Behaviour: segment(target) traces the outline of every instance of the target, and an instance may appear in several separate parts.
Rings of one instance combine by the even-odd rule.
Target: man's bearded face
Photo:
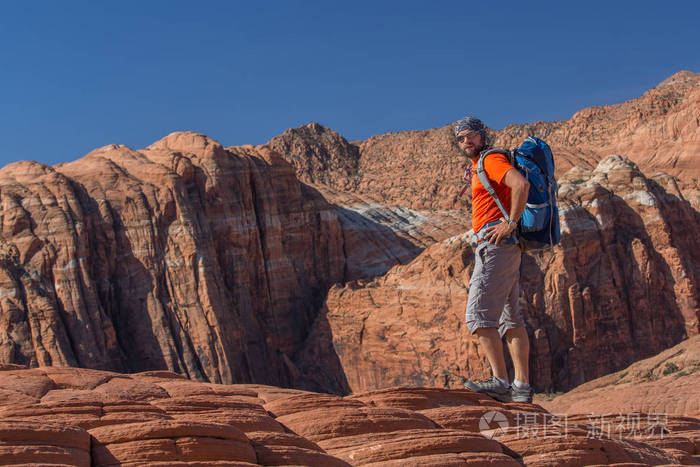
[[[459,146],[470,159],[478,158],[480,153],[484,149],[484,144],[482,140],[481,134],[472,130],[464,130],[457,135],[457,141]]]

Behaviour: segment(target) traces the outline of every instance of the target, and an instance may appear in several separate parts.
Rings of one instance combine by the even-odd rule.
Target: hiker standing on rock
[[[478,118],[466,117],[455,124],[455,135],[459,146],[472,162],[472,222],[475,235],[475,264],[471,279],[466,315],[466,323],[470,332],[477,335],[480,346],[485,352],[493,373],[492,379],[481,382],[466,381],[465,388],[486,394],[500,401],[532,402],[533,391],[529,383],[528,361],[529,353],[529,340],[519,306],[521,250],[515,232],[527,201],[529,183],[510,162],[505,154],[491,153],[483,159],[485,173],[502,204],[509,213],[509,219],[505,218],[494,199],[481,182],[476,172],[480,155],[490,147],[485,125]],[[515,377],[513,384],[509,384],[501,338],[505,335],[515,369]]]

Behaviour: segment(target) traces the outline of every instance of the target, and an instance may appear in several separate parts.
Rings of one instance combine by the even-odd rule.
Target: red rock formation
[[[573,377],[573,383],[578,384],[616,369],[620,369],[638,359],[653,355],[671,346],[687,335],[696,335],[700,329],[700,279],[696,265],[700,263],[700,240],[693,232],[698,232],[700,216],[686,202],[662,189],[657,183],[644,177],[634,164],[618,156],[612,156],[603,160],[589,177],[574,169],[561,179],[559,195],[562,202],[562,253],[553,257],[541,283],[527,284],[525,294],[533,305],[532,314],[540,317],[540,323],[551,318],[559,331],[564,331],[566,346],[551,347],[554,358],[563,358],[568,351],[568,362],[561,370],[585,376]],[[534,300],[543,287],[552,295],[545,302],[551,309],[547,317],[538,312]],[[541,325],[551,336],[553,328]]]
[[[347,264],[346,280],[383,275],[391,266],[409,263],[427,246],[469,229],[471,221],[464,211],[452,209],[433,209],[434,203],[415,203],[415,177],[435,168],[434,161],[425,160],[422,168],[409,166],[404,146],[389,145],[384,152],[368,157],[361,157],[360,153],[366,153],[365,145],[370,144],[372,138],[359,147],[346,141],[341,135],[316,123],[288,130],[267,143],[293,165],[300,180],[317,188],[329,202],[333,203],[342,227]],[[448,138],[433,138],[421,143],[436,154],[446,154],[453,150],[443,146]],[[433,201],[441,201],[443,206],[449,206],[436,191]],[[450,179],[449,168],[445,167],[442,179]],[[451,160],[454,170],[458,170],[459,160]],[[392,186],[386,187],[385,182]]]
[[[346,393],[350,387],[367,389],[403,383],[459,385],[459,376],[486,376],[483,357],[461,326],[472,252],[457,236],[469,228],[468,199],[457,200],[463,161],[449,128],[382,135],[354,144],[316,123],[274,137],[267,147],[224,147],[200,134],[177,132],[139,152],[112,144],[73,162],[52,167],[30,162],[13,163],[0,171],[0,362],[66,365],[127,371],[167,369],[198,379],[223,382],[259,382]],[[668,175],[642,176],[635,165],[619,158],[605,159],[596,171],[573,167],[561,180],[563,240],[556,253],[525,258],[523,305],[529,310],[534,378],[540,388],[568,388],[657,352],[698,331],[698,214],[699,198],[686,169],[697,145],[698,74],[681,72],[632,102],[581,111],[569,121],[509,127],[495,134],[499,143],[512,144],[531,132],[548,139],[556,151],[559,171],[572,165],[592,166],[614,149],[653,169],[663,168],[687,178],[679,181]],[[364,281],[336,287],[323,305],[330,286],[360,278]]]
[[[696,264],[700,264],[700,239],[693,233],[700,231],[697,213],[687,204],[644,177],[632,162],[615,155],[602,161],[594,171],[573,170],[561,179],[560,196],[563,238],[553,253],[525,255],[521,269],[523,293],[521,303],[525,311],[532,344],[532,377],[536,387],[566,389],[629,365],[633,361],[653,355],[698,332],[700,305]],[[463,325],[468,281],[473,264],[473,255],[465,234],[431,246],[408,265],[395,267],[382,278],[336,286],[328,293],[326,308],[312,334],[315,339],[332,341],[352,392],[404,384],[459,387],[464,378],[482,378],[490,376],[488,365],[476,342]]]
[[[297,182],[293,168],[269,149],[248,147],[224,149],[216,142],[195,133],[175,133],[141,151],[113,145],[98,149],[77,161],[54,168],[31,162],[12,163],[0,170],[0,201],[2,208],[0,267],[0,361],[32,365],[67,365],[127,371],[167,369],[210,381],[265,382],[286,385],[304,383],[293,362],[318,309],[325,290],[343,279],[344,259],[340,225],[332,207],[315,191]]]
[[[351,192],[373,202],[390,206],[404,206],[415,210],[429,212],[436,209],[446,209],[464,205],[454,203],[456,185],[463,170],[464,160],[453,138],[451,127],[430,130],[393,133],[372,137],[356,146],[348,142],[335,132],[315,123],[287,131],[283,134],[270,140],[269,145],[294,165],[301,180],[316,185],[324,185],[336,191]],[[335,162],[324,161],[323,157],[333,157]]]
[[[271,139],[267,144],[271,149],[283,155],[294,167],[300,181],[309,184],[322,184],[339,191],[348,192],[354,191],[360,174],[358,172],[359,148],[346,140],[339,134],[314,122],[298,128],[286,130],[283,134]]]
[[[695,336],[651,358],[639,361],[620,371],[585,383],[567,393],[550,400],[542,399],[537,401],[550,412],[559,414],[572,424],[584,424],[596,427],[599,435],[609,435],[615,438],[630,437],[633,432],[635,439],[641,438],[650,445],[663,449],[674,457],[678,463],[689,465],[700,463],[700,452],[692,446],[697,446],[700,409],[700,336]],[[649,436],[653,433],[663,436]]]
[[[509,146],[517,145],[526,136],[533,133],[544,138],[550,143],[557,158],[560,170],[565,171],[574,166],[592,167],[603,158],[611,154],[619,154],[629,158],[647,173],[662,171],[688,181],[700,179],[700,165],[695,161],[700,148],[700,124],[697,119],[700,102],[700,74],[684,71],[671,76],[639,98],[618,104],[587,108],[575,113],[570,120],[554,122],[540,122],[522,125],[511,125],[498,132],[497,143]]]
[[[592,413],[607,414],[619,412],[634,413],[646,413],[653,412],[700,417],[700,336],[695,336],[653,357],[636,362],[623,370],[589,381],[550,401],[538,401],[542,406],[554,413],[579,414]]]
[[[619,154],[632,160],[646,173],[666,172],[681,179],[684,191],[692,201],[698,198],[700,166],[695,159],[700,149],[700,124],[697,119],[700,106],[700,74],[684,71],[673,75],[640,97],[620,104],[587,108],[575,113],[570,120],[510,125],[492,133],[497,147],[515,147],[528,135],[538,136],[549,142],[555,155],[558,175],[575,166],[592,169],[604,158],[612,154]],[[380,203],[403,206],[418,210],[464,208],[466,201],[457,200],[465,159],[454,141],[452,125],[428,130],[392,133],[371,137],[355,146],[316,123],[285,132],[269,142],[294,164],[300,177],[308,183],[324,184],[344,191],[351,191]],[[329,156],[333,161],[323,160]]]
[[[66,424],[41,421],[2,419],[0,426],[0,463],[4,465],[67,465],[90,466],[90,435],[84,429]]]
[[[665,432],[646,433],[643,437],[602,436],[588,420],[571,419],[570,425],[533,404],[501,403],[471,391],[430,388],[394,388],[342,397],[259,385],[224,385],[196,383],[169,372],[148,372],[129,376],[94,370],[45,367],[37,369],[0,369],[0,392],[13,395],[0,403],[0,463],[55,464],[83,466],[136,465],[219,465],[242,466],[274,465],[373,466],[457,466],[472,465],[527,466],[600,464],[653,465],[695,461],[700,450],[700,419],[669,417]]]

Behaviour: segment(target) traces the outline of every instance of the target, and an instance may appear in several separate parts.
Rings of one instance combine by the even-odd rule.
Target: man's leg
[[[505,334],[509,351],[514,364],[515,374],[515,378],[521,382],[529,384],[529,339],[525,327],[509,328]]]
[[[533,392],[532,388],[529,384],[529,341],[524,321],[519,304],[520,291],[518,271],[514,278],[513,284],[499,321],[499,335],[505,336],[515,371],[514,380],[511,386],[511,400],[519,402],[532,402]],[[513,260],[519,267],[520,261],[520,256]]]
[[[519,272],[520,250],[516,245],[498,246],[486,242],[479,245],[475,252],[475,266],[470,281],[470,287],[466,315],[466,323],[470,332],[477,335],[479,346],[486,355],[494,376],[491,380],[481,382],[467,381],[464,386],[470,390],[486,394],[498,400],[506,402],[511,400],[511,393],[506,370],[500,328],[503,326],[499,323],[507,299]]]
[[[473,391],[486,394],[497,400],[508,403],[511,399],[511,390],[508,381],[501,338],[497,327],[480,327],[472,331],[477,335],[479,343],[479,347],[485,353],[492,370],[493,376],[491,379],[482,382],[466,381],[465,387]]]
[[[505,334],[508,346],[513,362],[515,370],[515,378],[511,387],[511,401],[531,403],[533,399],[534,392],[532,387],[529,383],[529,370],[528,366],[529,352],[529,339],[526,330],[524,326],[519,326],[507,330]]]
[[[508,294],[508,298],[499,322],[499,334],[505,336],[509,351],[512,359],[515,372],[514,379],[521,383],[529,384],[529,341],[522,313],[519,305],[520,295],[519,272],[514,281],[512,288]]]
[[[484,327],[476,330],[480,346],[486,355],[492,370],[493,375],[504,380],[508,381],[508,378],[504,356],[502,341],[497,328],[493,327]]]

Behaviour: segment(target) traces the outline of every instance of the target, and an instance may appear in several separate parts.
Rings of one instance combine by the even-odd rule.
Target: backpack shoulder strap
[[[482,152],[477,163],[477,175],[481,183],[494,200],[499,209],[507,222],[511,221],[509,214],[498,197],[486,174],[484,166],[484,160],[488,155],[496,153],[505,155],[512,162],[512,154],[509,150],[499,149],[493,149]]]

